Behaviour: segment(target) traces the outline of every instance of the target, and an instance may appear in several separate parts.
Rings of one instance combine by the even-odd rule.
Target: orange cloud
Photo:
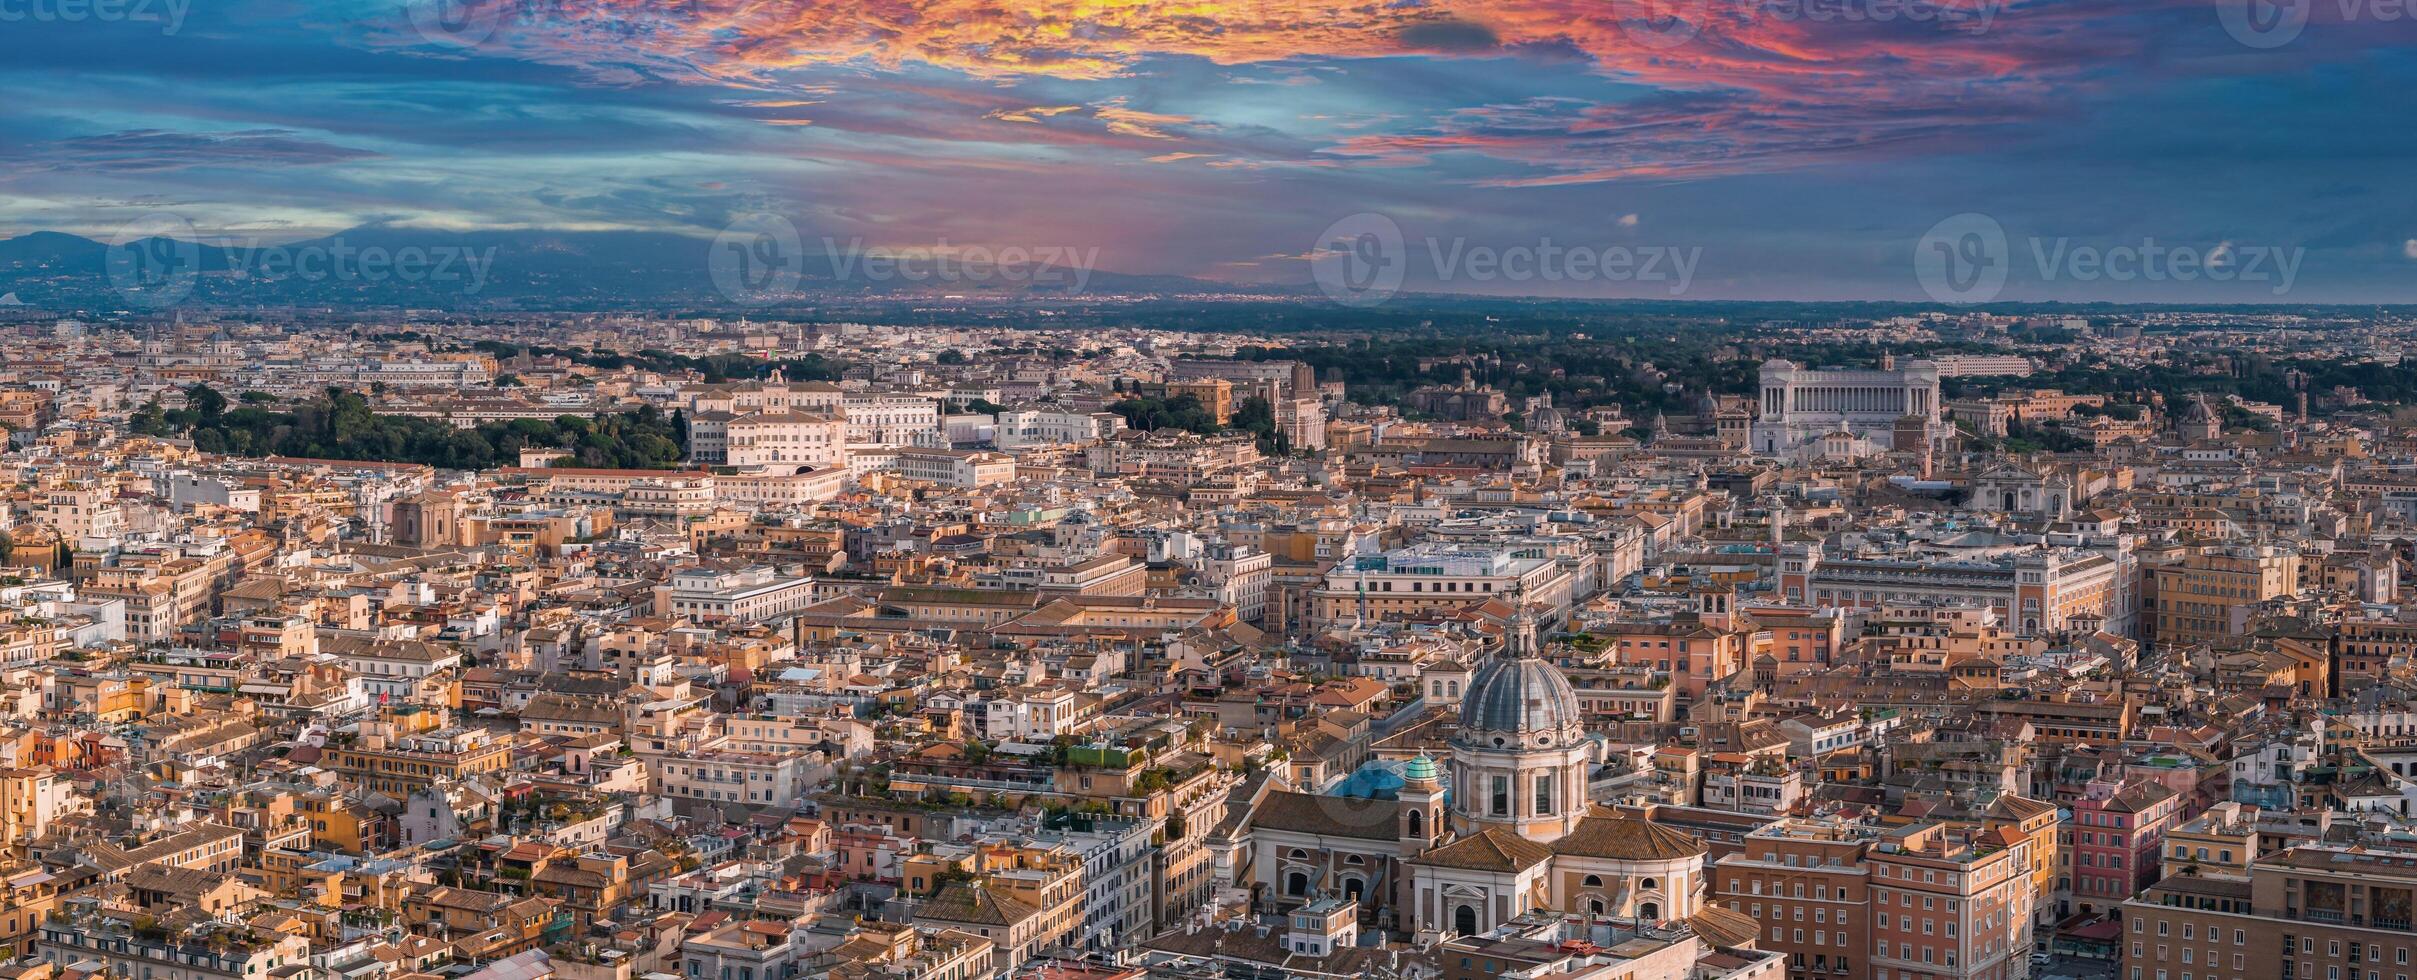
[[[1064,106],[1035,106],[1010,110],[994,110],[985,114],[987,118],[1020,123],[1041,123],[1043,119],[1079,110],[1084,107],[1077,105]]]
[[[1840,0],[1826,5],[1790,0],[1345,0],[817,0],[778,4],[747,0],[558,0],[552,17],[508,29],[494,44],[518,56],[569,64],[608,64],[618,73],[633,59],[666,72],[779,91],[796,70],[823,67],[890,69],[926,66],[1002,83],[1023,79],[1104,80],[1128,76],[1153,57],[1189,57],[1232,66],[1407,56],[1462,58],[1574,57],[1598,74],[1660,92],[1718,95],[1701,116],[1679,120],[1665,107],[1604,105],[1560,130],[1501,133],[1478,118],[1456,118],[1341,143],[1332,149],[1344,157],[1403,163],[1455,148],[1500,157],[1541,171],[1502,183],[1548,183],[1745,170],[1916,139],[1999,120],[2008,106],[2047,112],[2059,87],[2086,83],[2092,66],[2147,41],[2103,28],[2103,21],[2207,0]],[[1193,120],[1106,104],[1088,113],[1110,134],[1149,140],[1175,139]],[[1034,124],[1084,107],[1051,105],[989,111],[988,119]],[[1875,4],[1929,15],[1879,20],[1806,14]],[[1620,143],[1651,138],[1676,138],[1676,154]]]
[[[1111,105],[1097,109],[1093,117],[1102,121],[1110,132],[1152,139],[1174,139],[1163,127],[1187,124],[1193,122],[1186,116],[1139,111]]]

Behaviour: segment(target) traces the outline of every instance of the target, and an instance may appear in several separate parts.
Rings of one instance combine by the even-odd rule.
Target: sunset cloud
[[[1298,257],[1332,221],[1363,211],[1391,216],[1411,237],[1703,244],[1706,294],[1865,295],[1910,290],[1905,249],[1944,215],[1982,210],[2020,235],[2310,243],[2308,290],[2332,275],[2403,281],[2417,205],[2386,173],[2417,149],[2398,98],[2417,78],[2417,20],[2330,25],[2323,10],[2293,45],[2263,51],[2228,37],[2212,0],[1348,0],[884,0],[769,4],[753,0],[557,0],[520,6],[474,37],[423,37],[391,0],[227,0],[194,8],[191,25],[172,38],[95,22],[0,33],[0,78],[42,96],[0,106],[0,227],[103,233],[165,206],[209,233],[305,235],[388,221],[447,228],[628,228],[711,236],[735,215],[776,210],[812,234],[890,242],[1039,240],[1101,247],[1107,270],[1304,281]],[[1930,17],[1850,17],[1877,4]]]

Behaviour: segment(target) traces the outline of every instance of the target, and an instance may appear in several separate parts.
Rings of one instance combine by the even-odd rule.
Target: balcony
[[[2337,924],[2344,923],[2347,919],[2342,912],[2332,910],[2310,909],[2303,912],[2299,917],[2305,921]]]

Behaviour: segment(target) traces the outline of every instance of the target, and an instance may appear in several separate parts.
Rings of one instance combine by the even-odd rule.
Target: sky
[[[1644,298],[2366,303],[2417,302],[2417,6],[2371,0],[1185,0],[0,0],[0,191],[0,236],[54,229],[114,241],[168,216],[210,241],[289,242],[379,223],[427,229],[665,230],[703,239],[777,215],[812,249],[1066,249],[1109,271],[1326,287],[1339,302],[1368,303],[1396,290]]]

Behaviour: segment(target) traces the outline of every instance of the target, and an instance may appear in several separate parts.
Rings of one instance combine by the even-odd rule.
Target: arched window
[[[1639,907],[1639,916],[1644,919],[1657,921],[1660,917],[1658,903],[1652,902],[1644,902]]]
[[[1346,855],[1345,860],[1346,865],[1360,865],[1365,863],[1363,857],[1357,854]]]
[[[1302,872],[1295,871],[1287,874],[1285,891],[1288,896],[1297,897],[1303,897],[1307,895],[1309,888],[1309,876]]]
[[[1407,823],[1408,836],[1412,838],[1423,838],[1423,812],[1415,810],[1408,812]]]
[[[1650,890],[1657,889],[1659,885],[1658,879],[1648,877],[1641,880],[1640,887],[1643,890]]]
[[[1600,899],[1590,899],[1588,902],[1589,913],[1598,916],[1605,914],[1606,908],[1604,902]]]
[[[1289,857],[1294,860],[1305,860],[1309,857],[1305,849],[1295,848],[1290,851]]]
[[[1601,887],[1603,883],[1600,876],[1590,874],[1583,877],[1581,883],[1583,887],[1592,888],[1596,888]]]
[[[1342,892],[1347,899],[1358,901],[1365,895],[1365,881],[1357,877],[1345,877],[1342,881]]]
[[[1453,919],[1454,933],[1460,935],[1474,935],[1478,930],[1478,919],[1476,909],[1472,906],[1465,903],[1456,907]]]

